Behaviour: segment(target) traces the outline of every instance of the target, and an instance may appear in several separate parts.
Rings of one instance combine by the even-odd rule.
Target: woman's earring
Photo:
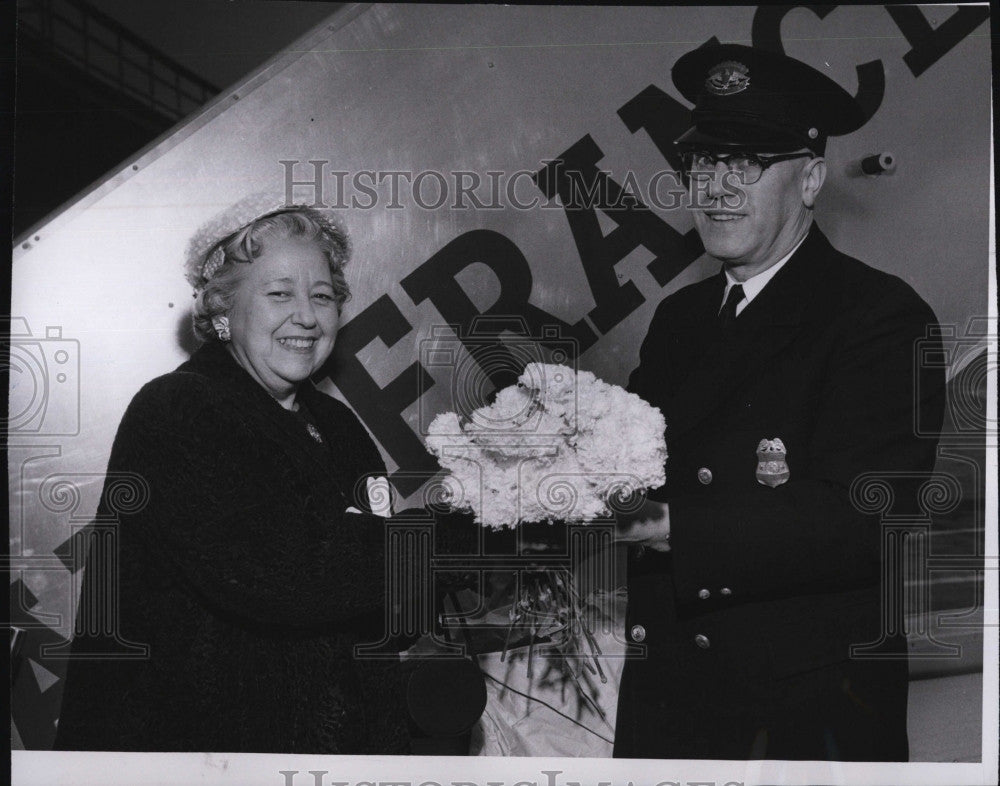
[[[231,340],[231,336],[228,317],[224,316],[213,318],[213,326],[215,329],[220,340],[224,342],[227,342]]]

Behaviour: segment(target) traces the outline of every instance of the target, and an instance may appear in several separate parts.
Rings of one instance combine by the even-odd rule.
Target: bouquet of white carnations
[[[477,523],[494,530],[538,522],[589,523],[642,501],[642,491],[663,485],[666,454],[664,417],[658,409],[620,387],[603,382],[592,373],[554,364],[528,363],[517,384],[500,390],[491,405],[478,408],[463,419],[455,411],[438,415],[428,427],[427,446],[445,470],[444,487],[447,503],[452,509],[472,511]],[[553,647],[561,657],[563,672],[573,679],[583,697],[596,706],[583,687],[585,676],[570,663],[579,661],[605,681],[597,656],[601,653],[585,620],[583,601],[567,571],[527,569],[517,581],[501,660],[516,627],[528,636],[528,675],[530,679],[535,642],[541,637],[563,637]],[[584,656],[584,643],[590,650],[590,657]]]
[[[498,392],[493,404],[475,410],[464,423],[454,411],[438,415],[428,427],[427,446],[449,473],[445,480],[452,508],[472,510],[478,523],[491,528],[514,527],[520,523],[543,521],[588,522],[610,514],[609,499],[626,497],[664,484],[665,424],[661,412],[634,394],[596,378],[594,374],[560,365],[529,363],[517,383]]]

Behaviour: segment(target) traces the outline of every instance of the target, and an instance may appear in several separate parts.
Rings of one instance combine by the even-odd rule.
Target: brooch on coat
[[[323,443],[323,439],[321,434],[317,428],[311,423],[306,423],[306,429],[310,436],[317,442],[321,444]]]
[[[787,482],[791,473],[786,462],[786,449],[780,438],[769,440],[765,438],[761,440],[757,447],[757,455],[758,463],[756,469],[756,478],[759,483],[773,488]]]

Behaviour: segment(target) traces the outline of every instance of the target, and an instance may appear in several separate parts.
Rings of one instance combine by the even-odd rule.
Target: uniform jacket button
[[[636,642],[642,643],[646,637],[646,631],[642,625],[633,625],[630,631],[631,638]]]
[[[728,597],[732,595],[732,591],[729,587],[724,587],[720,589],[720,594],[723,596]]]
[[[698,597],[703,600],[710,598],[711,592],[707,589],[703,588],[698,591]]]
[[[713,479],[713,474],[710,469],[706,467],[703,467],[698,470],[697,475],[699,482],[704,485],[707,485],[711,483]]]
[[[708,637],[702,634],[698,634],[694,637],[694,641],[699,648],[706,649],[710,647],[710,641]]]

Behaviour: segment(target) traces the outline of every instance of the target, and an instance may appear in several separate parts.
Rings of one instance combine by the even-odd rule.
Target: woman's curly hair
[[[342,229],[313,208],[299,206],[278,210],[260,217],[220,241],[206,257],[206,261],[221,250],[223,261],[209,276],[197,293],[193,314],[193,330],[201,341],[219,340],[212,320],[229,312],[243,271],[239,266],[251,263],[263,253],[269,240],[277,238],[303,238],[314,241],[327,258],[330,268],[335,298],[339,309],[350,297],[350,291],[342,271],[350,256],[350,248],[348,238]]]

